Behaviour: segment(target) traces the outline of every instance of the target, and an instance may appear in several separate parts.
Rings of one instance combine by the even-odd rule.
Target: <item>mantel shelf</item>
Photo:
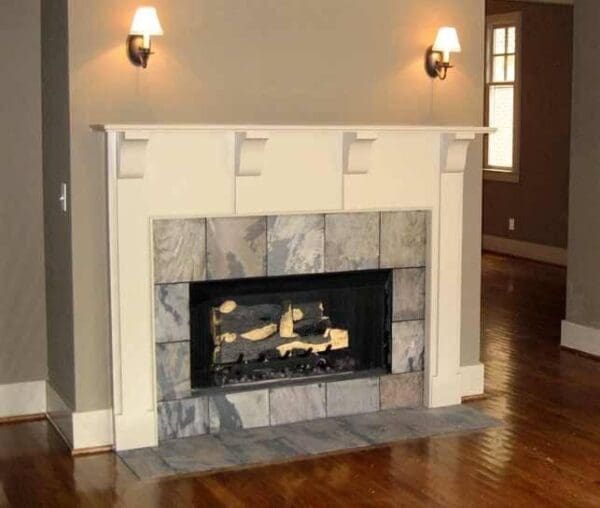
[[[334,131],[343,132],[366,131],[395,132],[425,132],[452,133],[456,132],[482,134],[494,132],[495,129],[483,126],[439,125],[324,125],[287,125],[265,124],[143,124],[96,124],[91,126],[92,129],[107,132],[158,131],[162,132],[175,131],[284,131],[292,132],[311,131]]]

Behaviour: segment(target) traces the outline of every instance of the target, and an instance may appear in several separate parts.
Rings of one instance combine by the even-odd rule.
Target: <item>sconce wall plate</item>
[[[425,68],[428,75],[433,78],[438,78],[442,80],[446,79],[448,69],[452,68],[452,65],[443,62],[443,53],[440,51],[434,51],[432,46],[428,46],[425,57]]]
[[[151,54],[151,47],[145,48],[143,46],[143,36],[139,35],[129,35],[126,42],[128,58],[133,65],[145,68],[147,67],[148,60]]]
[[[430,77],[434,78],[438,76],[437,71],[437,65],[441,60],[441,54],[437,51],[433,51],[433,47],[432,45],[427,48],[425,55],[425,68],[427,73]]]

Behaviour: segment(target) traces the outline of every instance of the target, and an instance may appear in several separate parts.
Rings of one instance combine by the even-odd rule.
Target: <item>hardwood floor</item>
[[[205,476],[179,478],[154,482],[138,482],[113,453],[71,458],[60,439],[45,421],[0,426],[0,504],[19,506],[228,506],[280,507],[387,506],[600,506],[600,362],[559,349],[560,321],[564,314],[565,272],[563,268],[485,254],[483,265],[483,327],[482,356],[486,366],[486,398],[468,403],[505,422],[507,426],[482,432],[409,441],[374,449],[285,464]]]

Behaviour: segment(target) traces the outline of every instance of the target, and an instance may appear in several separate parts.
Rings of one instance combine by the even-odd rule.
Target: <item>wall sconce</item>
[[[461,48],[457,32],[454,27],[441,27],[438,31],[436,39],[433,45],[427,49],[425,65],[428,75],[433,78],[437,77],[442,80],[446,79],[448,69],[453,67],[450,63],[450,52],[461,52]]]
[[[152,53],[151,48],[151,36],[163,35],[163,31],[159,21],[155,7],[139,7],[135,13],[127,40],[128,57],[135,66],[147,67],[148,59]]]

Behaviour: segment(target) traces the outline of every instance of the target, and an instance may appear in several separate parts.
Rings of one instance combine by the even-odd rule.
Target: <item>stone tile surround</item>
[[[207,279],[212,280],[266,276],[266,221],[264,217],[237,217],[235,218],[214,218],[206,220],[206,271]]]
[[[268,230],[267,237],[268,247],[267,270],[269,276],[303,274],[322,273],[324,265],[324,246],[325,224],[323,215],[291,215],[287,216],[274,216],[268,217]]]
[[[325,246],[326,258],[326,272],[332,272],[375,269],[379,268],[380,233],[379,229],[380,219],[380,213],[353,213],[351,214],[332,214],[326,216],[326,229],[327,233]]]
[[[301,383],[283,386],[259,387],[219,394],[206,394],[158,402],[158,419],[159,441],[204,434],[248,429],[322,419],[332,417],[371,413],[384,409],[415,408],[423,405],[423,371],[401,374],[395,374],[330,381],[305,380]]]
[[[155,284],[225,279],[271,275],[287,275],[383,268],[400,269],[426,267],[428,211],[398,211],[394,212],[366,212],[275,216],[196,219],[162,219],[153,221]]]
[[[153,222],[153,243],[154,283],[169,283],[196,280],[204,280],[206,273],[206,263],[204,246],[206,233],[206,221],[202,219],[167,219]]]
[[[421,404],[423,388],[425,295],[425,266],[427,254],[428,211],[397,211],[387,212],[293,215],[206,219],[162,219],[153,221],[155,292],[155,326],[159,431],[161,439],[192,435],[206,431],[217,432],[221,429],[249,428],[322,418],[328,414],[339,415],[369,412],[373,408],[414,406]],[[372,269],[393,268],[393,322],[391,365],[393,374],[412,375],[411,381],[376,383],[370,378],[345,381],[354,384],[356,391],[348,390],[354,396],[346,396],[344,388],[333,383],[310,383],[263,390],[269,403],[267,415],[263,403],[249,404],[244,396],[232,394],[201,403],[190,397],[189,360],[189,282],[194,281]],[[187,423],[192,410],[200,422]],[[283,403],[297,399],[297,405]],[[252,408],[253,414],[247,414],[246,406]]]

